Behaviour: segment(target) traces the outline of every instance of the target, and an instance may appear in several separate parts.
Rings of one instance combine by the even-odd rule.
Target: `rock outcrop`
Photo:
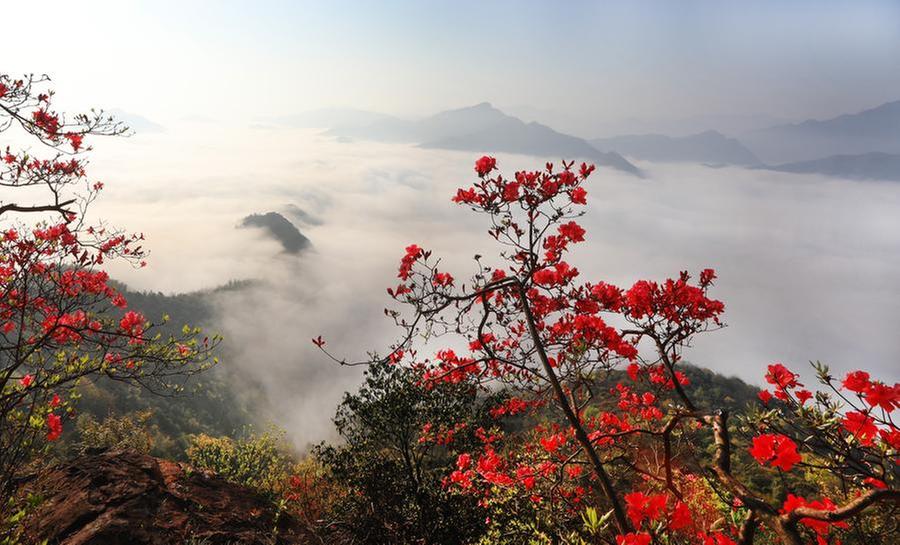
[[[277,516],[274,504],[254,492],[183,464],[130,451],[112,451],[86,455],[50,468],[34,476],[24,487],[23,492],[40,494],[44,498],[26,520],[27,542],[66,545],[258,545],[285,545],[311,543],[300,524],[288,514]]]

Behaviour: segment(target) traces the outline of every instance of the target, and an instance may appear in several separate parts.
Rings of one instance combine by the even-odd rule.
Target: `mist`
[[[384,289],[396,284],[396,266],[405,246],[415,242],[443,257],[445,266],[458,280],[469,276],[473,254],[495,255],[484,218],[449,202],[455,188],[472,183],[474,154],[368,142],[339,142],[319,135],[319,131],[184,123],[163,132],[97,143],[92,170],[108,187],[92,214],[146,235],[151,253],[148,268],[138,270],[115,264],[110,273],[135,289],[180,292],[209,288],[237,279],[259,279],[252,289],[227,293],[216,298],[216,327],[232,347],[227,364],[262,387],[274,418],[300,447],[333,435],[330,419],[343,393],[359,385],[361,371],[331,362],[309,342],[321,333],[337,356],[364,360],[367,350],[385,351],[398,335],[381,311],[392,303]],[[646,179],[600,168],[588,182],[589,201],[583,223],[588,231],[586,243],[576,246],[570,261],[582,271],[581,280],[602,280],[626,286],[643,277],[658,280],[711,266],[720,274],[713,294],[726,302],[725,329],[698,337],[686,360],[758,384],[767,364],[778,361],[808,373],[808,361],[822,360],[838,373],[862,367],[890,383],[900,378],[900,345],[894,316],[900,307],[900,185],[737,168],[711,168],[699,165],[638,163]],[[279,243],[260,230],[235,228],[246,214],[274,211],[286,214],[293,204],[319,221],[296,226],[312,241],[312,249],[297,255],[284,254]],[[542,167],[544,158],[500,154],[498,164],[503,173]]]

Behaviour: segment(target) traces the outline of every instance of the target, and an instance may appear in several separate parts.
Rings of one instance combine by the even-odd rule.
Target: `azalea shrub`
[[[86,170],[91,137],[122,135],[126,128],[101,112],[68,116],[55,110],[47,76],[16,79],[0,73],[0,133],[21,144],[16,150],[11,143],[0,152],[0,187],[4,188],[0,211],[0,498],[2,506],[15,488],[19,471],[35,454],[62,436],[73,413],[78,384],[85,379],[102,378],[134,385],[162,395],[180,391],[191,376],[214,364],[212,352],[219,340],[188,326],[173,334],[162,335],[157,332],[163,316],[155,322],[128,307],[127,299],[112,286],[103,266],[111,260],[122,260],[138,267],[144,266],[143,235],[128,233],[87,217],[88,206],[100,195],[104,183],[89,179]]]
[[[701,335],[723,327],[725,304],[714,297],[715,271],[682,272],[661,281],[641,279],[626,287],[599,280],[587,280],[567,257],[572,247],[587,242],[588,234],[578,221],[587,203],[592,165],[568,163],[503,176],[491,156],[475,162],[475,182],[454,194],[452,201],[484,216],[498,249],[493,257],[475,256],[474,273],[461,282],[429,248],[411,243],[401,257],[397,282],[386,291],[399,306],[385,311],[402,332],[386,357],[357,363],[402,367],[415,373],[418,386],[428,391],[448,384],[479,388],[486,395],[501,388],[513,394],[489,410],[494,423],[480,427],[475,443],[437,442],[456,457],[442,484],[450,493],[470,495],[489,511],[485,523],[495,542],[563,542],[570,536],[619,545],[679,544],[722,545],[876,542],[898,537],[889,522],[899,500],[897,465],[900,443],[892,414],[900,402],[900,386],[882,383],[860,370],[835,379],[824,365],[815,365],[820,391],[805,388],[796,372],[778,362],[769,365],[764,389],[752,410],[735,418],[725,405],[698,403],[684,365],[685,350]],[[322,337],[312,341],[332,358]],[[526,426],[509,433],[510,420]],[[586,535],[589,508],[596,514]]]

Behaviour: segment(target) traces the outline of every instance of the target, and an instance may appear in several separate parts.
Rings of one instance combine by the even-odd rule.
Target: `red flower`
[[[28,388],[32,383],[33,381],[33,377],[31,374],[27,374],[20,379],[20,383],[24,388]]]
[[[49,413],[46,418],[47,425],[48,427],[47,440],[52,441],[58,440],[62,433],[62,426],[61,419],[57,414]]]
[[[872,382],[865,397],[867,403],[873,407],[879,407],[889,413],[900,406],[900,384],[895,384],[891,387],[879,382]]]
[[[434,285],[439,286],[452,286],[454,281],[452,275],[448,273],[436,272],[434,274],[433,281]]]
[[[572,190],[571,196],[571,200],[574,204],[578,204],[585,205],[586,201],[587,193],[585,189],[579,186]]]
[[[543,436],[540,440],[540,444],[545,451],[551,454],[555,453],[558,449],[566,443],[566,439],[564,435],[560,433],[544,438]]]
[[[797,375],[789,370],[782,363],[775,363],[768,366],[768,372],[766,375],[766,380],[771,384],[784,388],[792,388],[799,385],[797,381]]]
[[[773,467],[779,468],[785,471],[789,471],[792,467],[802,459],[797,450],[797,445],[789,438],[783,435],[777,434],[763,434],[753,438],[753,443],[748,452],[761,464],[764,465],[768,463]]]
[[[854,371],[849,373],[848,373],[842,383],[844,388],[857,393],[863,393],[868,390],[870,384],[869,380],[870,374],[864,371]]]
[[[857,411],[853,411],[847,413],[842,420],[842,424],[847,432],[855,437],[864,446],[871,446],[878,432],[873,418],[866,414]]]
[[[35,126],[46,132],[48,136],[55,138],[57,135],[59,128],[59,119],[55,114],[49,113],[45,109],[40,109],[32,112],[32,120]]]
[[[560,235],[566,238],[570,241],[576,243],[584,241],[585,229],[584,229],[574,221],[569,222],[559,226],[558,231]]]
[[[471,465],[471,455],[467,453],[463,453],[458,456],[456,464],[458,469],[464,471],[468,469]]]
[[[766,390],[761,390],[757,395],[764,405],[768,405],[772,398],[772,397],[771,393]]]
[[[660,514],[664,512],[667,501],[667,497],[663,494],[659,494],[647,496],[641,492],[633,492],[624,496],[627,508],[627,513],[635,528],[640,528],[643,521],[656,519]]]
[[[64,136],[69,142],[75,152],[78,152],[82,144],[83,140],[83,135],[78,133],[67,132]]]
[[[505,184],[503,188],[503,197],[504,201],[510,202],[518,200],[519,196],[519,192],[520,184],[517,182],[510,182]]]
[[[312,340],[313,344],[320,348],[324,347],[326,343],[326,342],[322,337],[321,335],[313,339]]]
[[[717,531],[704,537],[703,545],[736,545],[733,539],[721,532]]]
[[[496,159],[488,156],[484,156],[476,161],[475,166],[475,170],[478,175],[482,177],[488,174],[496,168]]]
[[[647,533],[631,533],[623,535],[616,535],[616,545],[649,545],[651,541],[651,536]]]
[[[533,281],[538,285],[551,286],[559,281],[558,275],[554,269],[542,269],[535,272],[532,277]]]
[[[401,260],[401,264],[399,270],[398,277],[403,280],[407,280],[411,273],[413,264],[423,254],[423,250],[418,246],[414,244],[406,247],[404,256]]]
[[[137,337],[141,336],[143,333],[144,318],[141,314],[134,311],[128,311],[119,322],[120,329],[127,334]]]
[[[678,501],[673,511],[668,525],[670,530],[677,530],[689,527],[693,524],[692,514],[689,507],[684,502]]]
[[[634,381],[637,381],[639,377],[640,367],[637,363],[631,363],[627,368],[627,373],[630,379]]]

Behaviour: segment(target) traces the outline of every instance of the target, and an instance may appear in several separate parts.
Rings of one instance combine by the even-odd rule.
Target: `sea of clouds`
[[[276,412],[276,419],[301,446],[332,434],[329,419],[342,394],[359,384],[360,371],[330,363],[309,341],[321,333],[340,357],[362,358],[367,350],[385,350],[397,334],[381,311],[390,302],[384,288],[396,284],[396,265],[405,245],[415,242],[444,257],[445,268],[461,279],[471,272],[473,254],[494,255],[484,218],[449,202],[455,188],[472,183],[475,153],[426,150],[404,145],[335,141],[315,131],[266,127],[229,127],[212,123],[183,122],[161,132],[97,143],[90,171],[108,187],[92,212],[114,224],[146,233],[152,254],[145,270],[114,266],[110,272],[133,288],[167,292],[182,292],[214,287],[234,279],[264,279],[258,287],[216,298],[217,325],[232,347],[230,362],[260,383]],[[698,338],[686,357],[694,363],[759,384],[767,364],[778,360],[796,369],[808,369],[809,360],[822,360],[839,373],[860,367],[892,383],[900,377],[900,338],[896,326],[900,307],[900,183],[854,181],[735,168],[643,163],[646,179],[600,168],[588,182],[587,241],[577,247],[571,260],[582,272],[582,278],[628,285],[640,278],[660,279],[712,266],[720,275],[714,294],[726,303],[727,328]],[[234,228],[245,214],[284,210],[292,203],[321,220],[320,225],[297,224],[315,248],[299,256],[287,255],[261,231]],[[497,161],[503,172],[541,167],[541,158],[500,154]]]

